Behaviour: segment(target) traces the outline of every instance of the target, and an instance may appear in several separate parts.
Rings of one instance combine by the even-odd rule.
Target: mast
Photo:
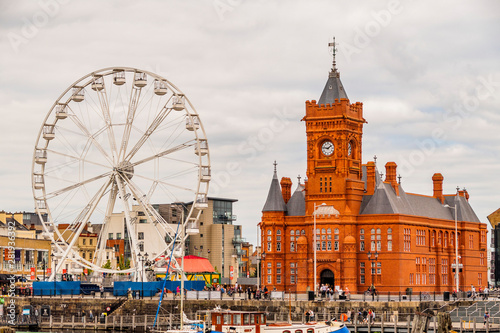
[[[180,298],[181,296],[180,305],[180,330],[183,330],[183,318],[184,314],[183,309],[184,287],[184,272],[185,240],[185,233],[184,212],[184,207],[180,207],[182,208],[181,217],[182,224],[181,251],[182,256],[181,269],[181,283]]]

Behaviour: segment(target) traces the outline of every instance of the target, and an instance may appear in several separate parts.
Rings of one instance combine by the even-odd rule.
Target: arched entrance
[[[323,270],[320,275],[320,285],[325,284],[331,285],[330,286],[333,290],[335,286],[335,281],[334,274],[331,270],[325,269],[327,270]]]

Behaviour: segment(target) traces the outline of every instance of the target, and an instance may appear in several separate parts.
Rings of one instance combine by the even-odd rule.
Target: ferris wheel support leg
[[[132,223],[132,219],[130,213],[130,208],[129,204],[128,199],[126,199],[125,185],[125,181],[117,174],[115,177],[116,184],[118,185],[118,189],[122,200],[125,215],[125,219],[130,240],[131,244],[131,248],[132,262],[137,269],[135,271],[134,280],[138,281],[138,272],[142,272],[142,263],[138,260],[137,256],[139,253],[138,243],[136,237],[136,228],[135,223]]]
[[[109,226],[117,195],[117,191],[118,191],[116,182],[113,182],[108,201],[107,206],[105,218],[102,229],[99,236],[98,243],[98,251],[95,252],[96,264],[102,268],[103,263],[102,262],[104,253],[106,248],[106,244],[107,240],[106,237],[108,233]]]
[[[87,223],[105,192],[112,182],[112,178],[110,177],[109,181],[104,184],[84,209],[78,216],[75,222],[80,225],[77,230],[73,235],[73,238],[62,255],[56,267],[55,273],[59,271],[63,266],[68,255],[72,249],[79,237],[82,231],[87,224]]]

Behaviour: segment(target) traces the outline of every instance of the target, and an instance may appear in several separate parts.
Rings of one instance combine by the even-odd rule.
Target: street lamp
[[[143,296],[144,291],[143,286],[144,288],[143,282],[144,284],[145,267],[144,263],[147,261],[148,255],[146,252],[144,255],[141,255],[141,253],[139,253],[138,256],[141,263],[141,298],[145,298]]]
[[[458,193],[458,187],[457,189],[457,193],[454,200],[454,207],[450,206],[447,204],[444,205],[444,207],[454,209],[455,227],[455,280],[457,296],[458,296],[459,288],[459,274],[458,253],[458,240],[457,213]]]
[[[340,213],[332,206],[323,203],[317,207],[315,202],[314,204],[313,219],[314,223],[313,228],[313,243],[314,259],[313,270],[314,280],[314,284],[313,288],[314,294],[316,294],[317,276],[316,266],[317,262],[316,251],[317,251],[316,218],[317,215],[326,215],[328,216],[335,215],[337,218]]]
[[[372,289],[371,287],[372,296],[372,300],[373,300],[375,295],[374,276],[376,265],[373,265],[372,263],[377,261],[379,253],[375,250],[375,252],[373,253],[369,251],[368,250],[367,256],[370,262]],[[373,259],[372,257],[373,254]]]
[[[45,271],[46,265],[45,260],[46,259],[42,258],[43,272],[43,281],[45,281]]]
[[[54,272],[50,273],[55,277],[53,277],[54,285],[54,296],[56,296],[56,277],[57,273],[56,270],[57,264],[54,253],[51,253],[51,261],[53,262]]]

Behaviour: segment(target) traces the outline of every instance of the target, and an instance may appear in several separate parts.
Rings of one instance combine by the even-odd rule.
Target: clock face
[[[330,141],[326,140],[328,141],[323,142],[321,149],[322,153],[326,156],[329,156],[333,154],[334,150],[334,144]]]

